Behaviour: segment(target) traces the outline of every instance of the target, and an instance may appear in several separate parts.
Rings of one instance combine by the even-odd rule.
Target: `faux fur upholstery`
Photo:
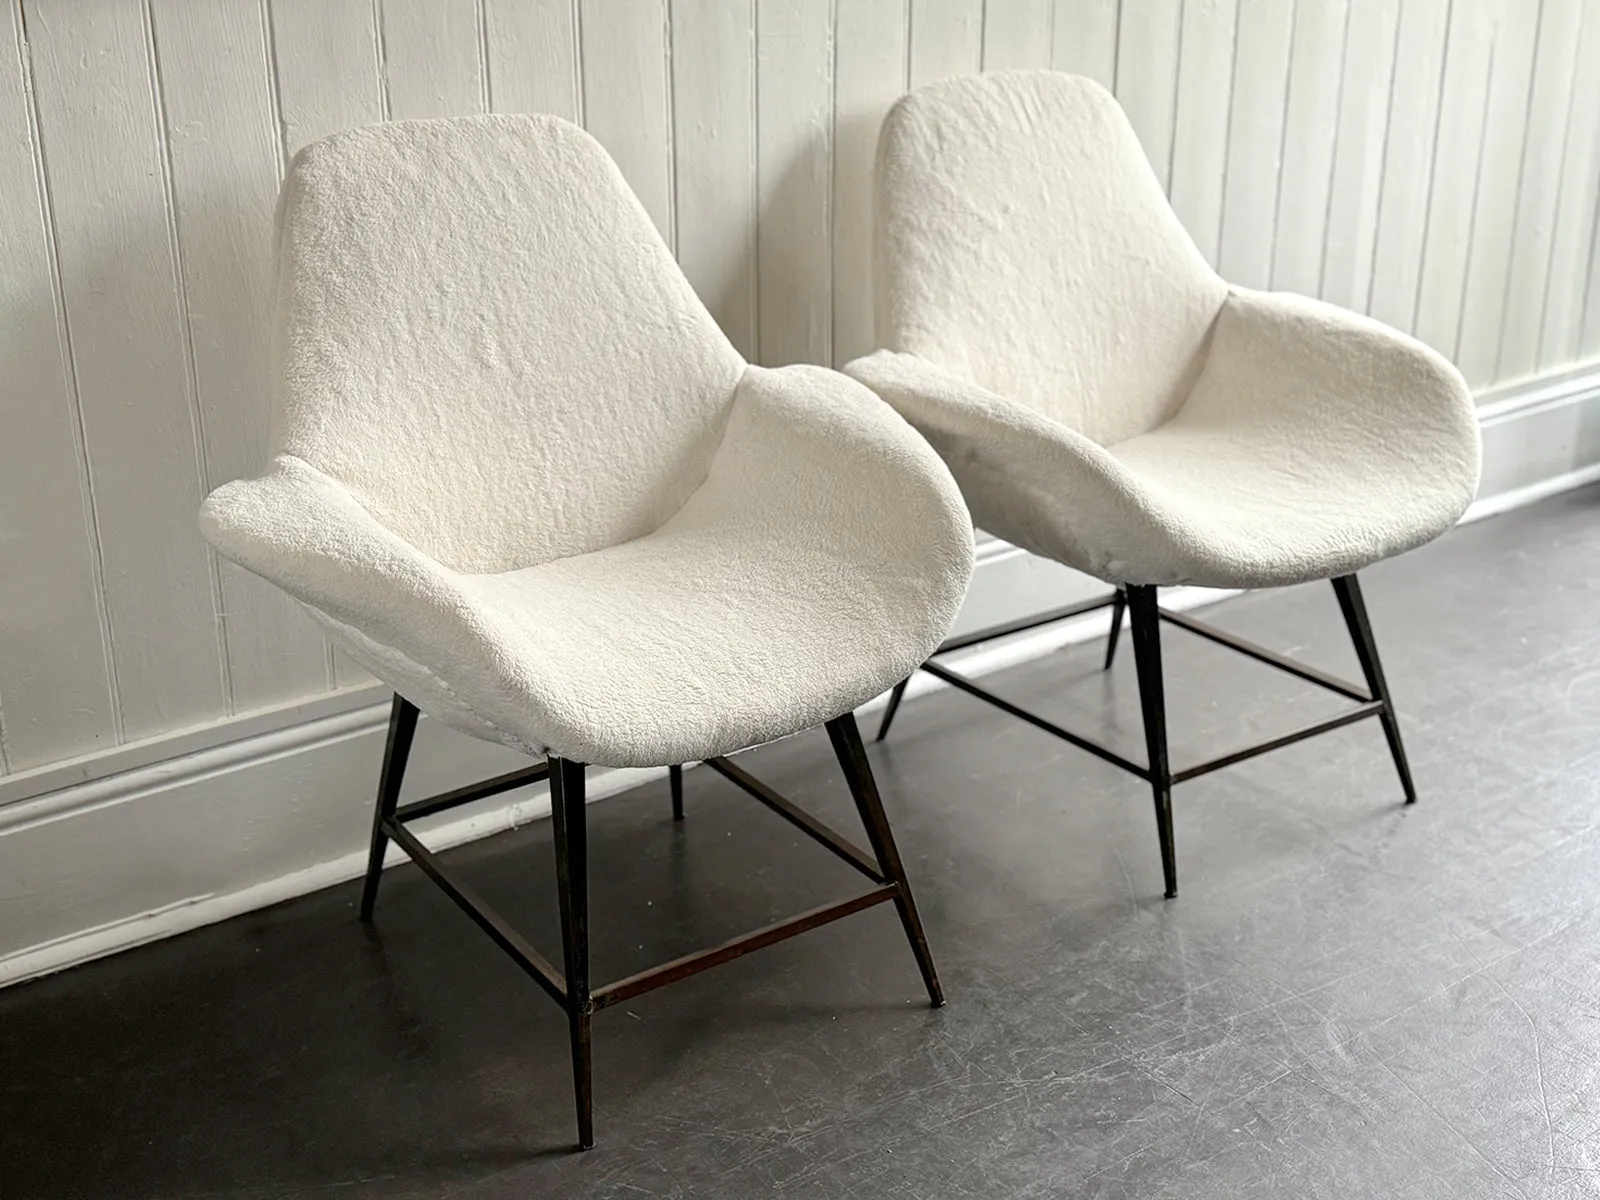
[[[460,730],[528,751],[616,767],[700,760],[797,732],[848,711],[910,673],[945,635],[972,569],[971,522],[945,465],[901,418],[857,382],[817,367],[749,368],[716,329],[603,150],[579,129],[550,117],[488,117],[385,125],[332,138],[305,151],[293,166],[281,209],[279,434],[267,473],[217,489],[202,508],[201,528],[220,552],[293,593],[355,658],[429,714]]]
[[[708,470],[744,363],[696,297],[610,158],[596,142],[559,121],[498,117],[479,120],[422,121],[357,129],[305,148],[289,173],[280,208],[278,331],[280,447],[337,477],[375,518],[440,561],[461,570],[502,570],[596,549],[648,532],[680,507]]]
[[[1456,369],[1424,345],[1373,320],[1303,297],[1231,288],[1207,267],[1165,202],[1134,135],[1115,100],[1094,81],[1038,70],[939,82],[900,101],[886,121],[879,149],[879,351],[845,367],[917,425],[949,464],[980,526],[1028,549],[1116,583],[1257,587],[1343,575],[1427,541],[1453,525],[1476,493],[1481,450],[1471,395]]]
[[[877,270],[880,345],[925,356],[1103,444],[1144,432],[1177,411],[1203,352],[1207,332],[1227,292],[1174,216],[1128,122],[1110,94],[1089,80],[1043,71],[993,74],[938,83],[899,100],[885,123],[879,146]]]

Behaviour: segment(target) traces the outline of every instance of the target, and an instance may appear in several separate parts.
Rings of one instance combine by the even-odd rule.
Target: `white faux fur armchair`
[[[337,136],[306,149],[294,162],[280,202],[276,453],[263,476],[218,488],[202,509],[202,530],[221,553],[291,592],[345,650],[396,690],[362,907],[370,917],[387,841],[394,839],[569,1013],[581,1144],[592,1144],[588,1025],[593,1010],[878,902],[896,903],[934,1004],[941,999],[934,968],[850,711],[906,675],[936,647],[958,608],[972,567],[971,523],[948,469],[906,422],[857,382],[817,367],[749,367],[713,323],[607,154],[579,128],[553,118],[497,116],[383,125]],[[612,986],[589,986],[583,765],[671,766],[674,805],[681,816],[681,763],[703,760],[868,875],[877,885],[863,895]],[[566,962],[558,972],[477,899],[405,827],[404,821],[548,776],[552,793]],[[869,833],[870,855],[786,802],[721,756],[825,723]],[[418,709],[459,730],[545,758],[527,770],[402,807],[397,799]]]
[[[1125,603],[1132,612],[1149,758],[1143,765],[1088,747],[1152,781],[1168,897],[1177,893],[1170,785],[1284,741],[1176,772],[1167,763],[1157,617],[1215,636],[1198,622],[1157,611],[1155,587],[1169,583],[1248,589],[1332,578],[1367,677],[1364,690],[1252,646],[1247,651],[1359,701],[1338,723],[1373,715],[1383,723],[1409,803],[1415,793],[1354,573],[1438,536],[1459,518],[1477,489],[1480,449],[1471,396],[1456,369],[1429,348],[1368,318],[1308,298],[1230,287],[1207,265],[1169,207],[1127,120],[1110,94],[1091,80],[1038,70],[941,81],[899,101],[883,126],[878,167],[879,351],[845,368],[902,412],[945,457],[979,525],[1011,542],[1116,584],[1112,650]],[[1322,722],[1287,740],[1324,731]]]

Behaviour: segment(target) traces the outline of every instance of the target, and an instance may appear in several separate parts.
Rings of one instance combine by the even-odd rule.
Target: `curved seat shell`
[[[391,124],[337,136],[303,151],[293,166],[280,209],[278,428],[266,473],[217,488],[201,510],[202,531],[221,553],[292,593],[353,657],[431,716],[465,732],[528,751],[606,766],[649,766],[701,760],[797,732],[847,712],[906,676],[942,639],[961,601],[972,564],[971,523],[949,470],[909,425],[862,385],[818,367],[748,367],[710,319],[606,153],[580,129],[554,118],[497,116]]]
[[[1344,575],[1437,537],[1460,517],[1477,490],[1481,444],[1470,393],[1454,366],[1419,342],[1368,318],[1304,297],[1231,287],[1212,272],[1174,217],[1116,100],[1092,80],[1035,70],[946,81],[902,99],[886,122],[879,149],[879,351],[844,368],[908,417],[949,464],[979,525],[1020,546],[1115,583],[1263,587]]]

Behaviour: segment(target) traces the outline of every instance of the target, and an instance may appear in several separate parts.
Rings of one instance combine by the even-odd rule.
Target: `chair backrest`
[[[707,474],[744,362],[708,315],[605,150],[578,127],[548,116],[492,116],[397,123],[355,130],[312,145],[295,158],[279,205],[276,449],[301,457],[343,483],[378,520],[446,565],[461,571],[502,571],[601,548],[651,531],[677,510]]]
[[[1129,123],[1113,97],[1092,80],[1049,71],[1017,71],[942,81],[900,99],[887,117],[878,146],[877,341],[890,349],[916,353],[1108,445],[1149,430],[1175,413],[1202,362],[1209,331],[1226,295],[1226,286],[1205,262],[1170,208]]]

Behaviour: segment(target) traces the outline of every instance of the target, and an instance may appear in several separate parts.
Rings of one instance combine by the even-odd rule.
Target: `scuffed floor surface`
[[[1437,545],[1369,572],[1366,590],[1423,798],[1405,812],[1378,726],[1371,721],[1180,787],[1176,795],[1182,898],[1164,903],[1150,802],[1142,784],[975,701],[945,693],[907,703],[889,744],[872,751],[951,1002],[931,1012],[891,908],[863,914],[596,1018],[597,1150],[574,1155],[564,1018],[411,867],[389,873],[371,937],[355,921],[352,884],[0,994],[0,1196],[33,1197],[736,1197],[1535,1197],[1600,1196],[1600,492],[1590,490],[1457,531]],[[688,821],[672,826],[664,783],[600,804],[591,813],[597,978],[613,977],[834,897],[855,886],[849,871],[707,770],[687,773]],[[1169,700],[1178,765],[1298,724],[1338,700],[1169,628]],[[1089,644],[990,678],[996,689],[1142,756],[1131,653],[1104,677]],[[552,953],[558,944],[547,824],[451,853],[454,861]],[[1320,586],[1242,598],[1210,610],[1216,623],[1354,676],[1331,588]],[[849,830],[856,827],[823,736],[809,735],[747,757],[753,771]]]

